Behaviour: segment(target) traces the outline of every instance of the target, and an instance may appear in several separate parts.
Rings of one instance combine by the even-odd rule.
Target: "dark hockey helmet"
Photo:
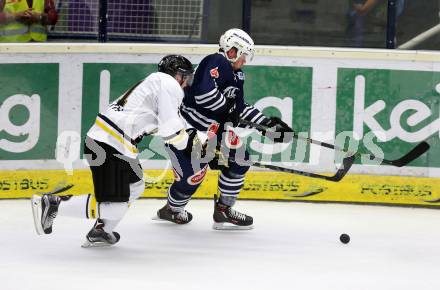
[[[194,71],[192,64],[188,59],[180,55],[168,55],[164,57],[163,57],[159,63],[158,66],[158,71],[161,72],[168,74],[174,77],[177,73],[181,73],[184,78],[189,78],[187,77],[193,76],[192,75]]]

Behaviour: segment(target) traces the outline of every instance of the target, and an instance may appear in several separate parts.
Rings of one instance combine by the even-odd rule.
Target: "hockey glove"
[[[207,158],[211,158],[215,155],[216,142],[216,138],[212,139],[209,135],[212,132],[208,132],[208,139],[205,143],[202,143],[197,134],[196,129],[192,128],[187,130],[188,136],[189,136],[186,148],[182,150],[184,154],[191,159],[194,158],[197,160],[207,157]],[[209,157],[206,156],[209,155]],[[213,133],[214,134],[217,132]]]
[[[188,137],[187,145],[185,149],[183,149],[184,154],[188,157],[190,158],[193,156],[197,158],[200,158],[202,154],[203,147],[201,142],[197,135],[197,131],[195,129],[191,128],[192,129],[187,129]]]
[[[271,130],[262,131],[263,135],[271,139],[273,142],[278,143],[289,143],[292,141],[294,132],[293,129],[280,119],[281,118],[275,117],[268,117],[270,118],[265,118],[260,124],[267,127],[271,128]]]
[[[227,111],[226,122],[231,122],[233,127],[237,127],[239,123],[240,117],[240,115],[238,111],[236,106],[235,99],[231,98],[228,98],[227,101]]]

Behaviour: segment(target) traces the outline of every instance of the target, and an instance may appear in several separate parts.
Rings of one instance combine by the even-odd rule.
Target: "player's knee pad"
[[[128,203],[126,202],[102,202],[98,203],[98,214],[99,218],[103,219],[114,220],[118,220],[122,219],[126,212],[128,208]]]
[[[145,186],[144,182],[145,181],[141,180],[140,181],[130,184],[130,194],[129,203],[131,203],[138,198],[144,192]]]
[[[249,154],[246,149],[244,152],[243,150],[244,158],[239,158],[235,160],[237,161],[231,161],[228,163],[228,167],[221,169],[222,173],[226,171],[231,173],[232,174],[243,175],[249,170],[250,166],[248,160],[250,160]]]
[[[251,167],[245,166],[233,166],[235,167],[223,168],[225,169],[220,172],[227,177],[234,179],[239,179],[243,178],[245,174],[249,169]]]
[[[235,164],[223,171],[225,171],[232,176],[236,175],[241,176],[245,175],[250,168],[250,166],[245,165],[241,165]]]

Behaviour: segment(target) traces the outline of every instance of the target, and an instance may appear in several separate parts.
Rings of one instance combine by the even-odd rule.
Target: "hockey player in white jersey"
[[[89,130],[85,139],[85,152],[92,173],[94,188],[94,195],[90,194],[61,197],[53,194],[37,195],[32,196],[32,205],[36,230],[38,234],[51,234],[53,222],[57,214],[76,217],[97,218],[96,222],[86,236],[84,247],[113,245],[120,240],[120,235],[114,230],[125,214],[129,205],[143,193],[144,189],[143,172],[139,161],[137,145],[144,136],[152,134],[162,137],[166,144],[171,144],[180,150],[185,150],[192,145],[192,141],[184,127],[184,123],[179,114],[179,108],[184,95],[183,88],[192,82],[193,68],[191,62],[183,56],[177,55],[167,55],[158,63],[158,72],[153,73],[135,85],[115,101],[109,105],[105,111],[99,113],[94,124]]]

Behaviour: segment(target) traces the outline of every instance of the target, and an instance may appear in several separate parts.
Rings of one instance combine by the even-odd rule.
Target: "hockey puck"
[[[340,237],[340,241],[344,244],[345,244],[349,243],[350,239],[350,236],[349,235],[344,233],[345,234],[341,234]]]

